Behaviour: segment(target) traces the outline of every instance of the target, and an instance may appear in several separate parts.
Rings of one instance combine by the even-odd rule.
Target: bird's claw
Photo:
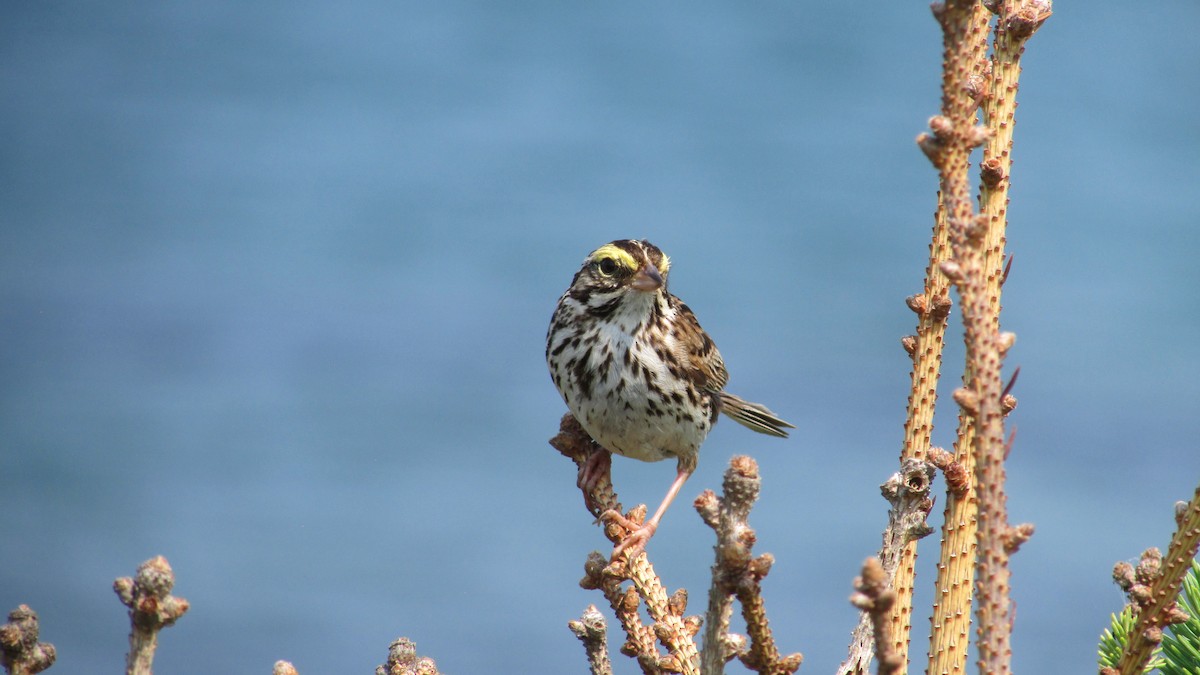
[[[629,532],[615,547],[610,560],[615,561],[624,553],[627,560],[631,560],[643,552],[647,543],[653,536],[657,529],[657,523],[653,521],[640,523],[628,518],[616,511],[611,509],[600,514],[599,521],[607,523],[614,523]]]

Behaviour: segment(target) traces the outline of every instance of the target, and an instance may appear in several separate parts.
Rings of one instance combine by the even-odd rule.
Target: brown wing
[[[701,327],[694,314],[687,305],[672,296],[676,310],[676,320],[671,329],[676,342],[675,355],[686,368],[688,376],[698,388],[716,392],[722,390],[728,382],[728,375],[722,358],[716,346]]]

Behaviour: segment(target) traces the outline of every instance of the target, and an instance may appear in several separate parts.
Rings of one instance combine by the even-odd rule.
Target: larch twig
[[[30,675],[46,670],[56,661],[56,651],[54,645],[39,641],[40,626],[37,613],[27,605],[22,604],[8,614],[8,622],[0,627],[0,666],[11,675]]]
[[[440,675],[435,661],[428,657],[420,657],[417,652],[416,644],[411,640],[405,637],[400,637],[393,641],[389,646],[388,656],[384,664],[376,667],[375,675]]]
[[[756,541],[756,532],[749,526],[748,515],[762,488],[757,462],[746,456],[734,456],[725,472],[722,497],[718,498],[709,491],[696,500],[696,507],[705,523],[715,530],[717,537],[706,621],[707,625],[702,663],[705,675],[720,673],[736,641],[728,639],[728,621],[731,610],[730,597],[737,597],[751,642],[747,650],[736,654],[747,668],[766,675],[783,675],[795,672],[804,658],[799,652],[785,656],[780,654],[767,619],[761,585],[775,559],[768,553],[753,558],[753,546]]]
[[[670,596],[644,551],[630,559],[626,557],[609,562],[599,551],[589,554],[581,587],[601,590],[612,607],[628,638],[620,652],[636,658],[645,673],[674,672],[690,674],[699,672],[699,657],[694,638],[700,627],[700,619],[686,616],[686,593],[679,591]],[[592,452],[602,451],[569,413],[562,418],[559,434],[550,440],[550,444],[582,468]],[[620,512],[621,508],[608,474],[596,480],[590,493],[583,496],[585,504],[594,517],[610,509]],[[630,532],[615,520],[608,520],[604,527],[605,536],[615,544],[625,539]],[[626,519],[636,524],[645,520],[646,506],[641,505],[626,515]],[[641,601],[654,624],[645,626],[637,610]],[[667,655],[660,655],[654,646],[655,639],[667,649]],[[621,592],[621,582],[631,581],[631,589]]]
[[[1135,613],[1135,623],[1118,664],[1118,670],[1123,675],[1141,674],[1155,649],[1162,640],[1163,627],[1188,620],[1175,604],[1183,582],[1200,547],[1200,485],[1191,499],[1177,508],[1177,528],[1172,538],[1165,557],[1155,548],[1147,550],[1136,568],[1128,563],[1118,563],[1114,570],[1114,579],[1126,592]]]
[[[173,625],[189,608],[188,601],[170,594],[175,582],[174,574],[166,558],[158,556],[141,564],[133,578],[127,577],[118,578],[114,583],[114,590],[123,604],[128,607],[131,623],[130,650],[127,656],[127,675],[150,675],[159,632],[164,628]]]

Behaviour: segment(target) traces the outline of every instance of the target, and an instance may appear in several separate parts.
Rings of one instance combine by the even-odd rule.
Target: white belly
[[[694,457],[711,428],[711,401],[707,394],[699,397],[696,405],[690,402],[697,399],[695,393],[689,400],[686,383],[673,376],[653,351],[627,335],[612,334],[594,349],[588,366],[592,377],[590,396],[584,395],[582,385],[572,373],[568,374],[567,388],[572,390],[567,402],[576,418],[594,439],[611,452],[644,461],[658,461],[671,457]],[[638,367],[622,368],[628,350],[646,366],[646,371]]]

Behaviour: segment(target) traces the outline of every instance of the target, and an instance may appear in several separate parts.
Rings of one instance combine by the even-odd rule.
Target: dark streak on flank
[[[592,391],[594,375],[588,367],[586,358],[575,358],[568,361],[567,366],[572,372],[575,381],[578,385],[581,394],[586,400],[592,397]]]

